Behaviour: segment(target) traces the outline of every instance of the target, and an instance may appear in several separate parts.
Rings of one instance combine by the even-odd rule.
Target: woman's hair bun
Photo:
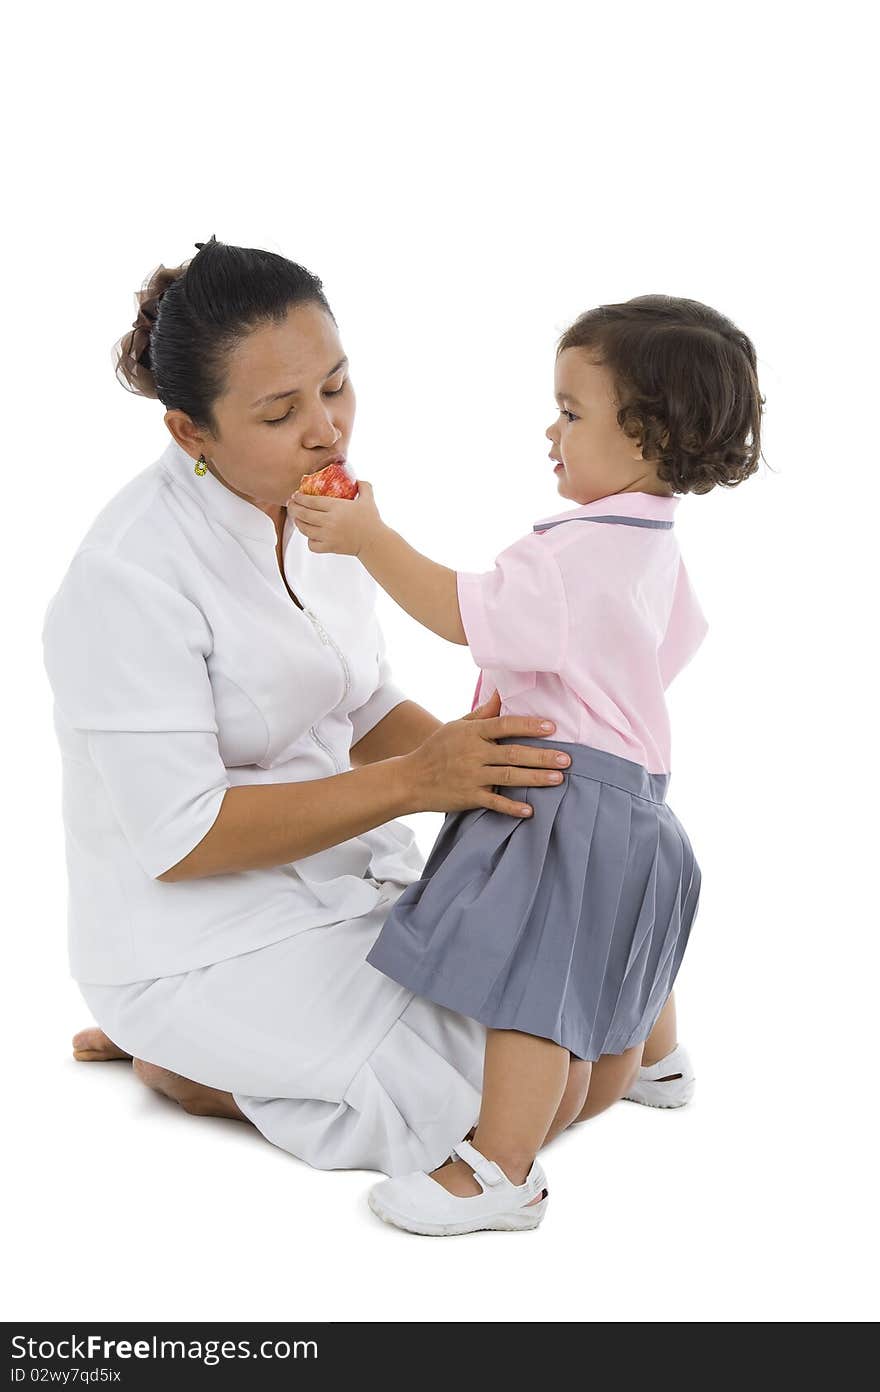
[[[319,278],[299,264],[273,252],[222,243],[213,234],[207,241],[194,243],[196,251],[178,267],[157,266],[135,296],[138,313],[130,329],[114,344],[112,356],[116,378],[130,393],[160,400],[167,411],[182,411],[202,431],[219,434],[214,405],[226,390],[231,351],[259,326],[278,324],[293,306],[316,304],[334,320]]]
[[[135,296],[138,311],[131,327],[113,346],[112,355],[116,377],[126,389],[138,395],[155,399],[158,395],[151,367],[150,352],[150,336],[158,317],[161,300],[170,285],[181,276],[189,264],[189,260],[174,268],[168,268],[161,264],[152,272]]]

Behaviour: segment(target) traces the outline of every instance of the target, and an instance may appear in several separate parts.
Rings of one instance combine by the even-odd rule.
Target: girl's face
[[[553,447],[549,457],[554,461],[559,493],[564,497],[582,505],[618,492],[641,491],[670,496],[673,491],[658,479],[653,464],[643,460],[639,444],[625,435],[616,420],[619,404],[615,399],[612,373],[605,367],[597,364],[584,349],[569,348],[558,355],[555,366],[555,394],[560,409],[557,418],[545,433]]]
[[[226,392],[213,404],[219,435],[198,431],[188,416],[180,410],[166,412],[165,421],[177,441],[196,461],[203,452],[209,468],[227,487],[268,514],[277,523],[305,474],[316,472],[335,459],[346,459],[357,403],[348,373],[348,362],[334,321],[319,304],[312,303],[293,307],[282,322],[254,329],[231,353],[227,363]]]

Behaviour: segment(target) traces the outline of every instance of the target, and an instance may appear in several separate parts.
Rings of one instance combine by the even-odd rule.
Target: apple
[[[305,494],[353,499],[359,495],[356,482],[352,480],[341,464],[332,463],[320,471],[305,475],[301,480],[298,491]]]

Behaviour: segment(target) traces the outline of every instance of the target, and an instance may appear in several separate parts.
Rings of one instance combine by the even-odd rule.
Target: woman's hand
[[[564,776],[563,765],[557,764],[557,751],[550,747],[499,745],[493,742],[499,738],[520,736],[552,738],[552,731],[543,730],[540,718],[510,715],[499,717],[500,697],[496,690],[490,699],[463,718],[443,725],[401,761],[407,766],[416,803],[414,810],[453,812],[480,806],[514,816],[531,815],[531,808],[490,791],[493,785],[539,786],[561,782],[561,777],[551,775],[551,769]],[[566,767],[571,760],[565,754]]]
[[[371,484],[358,478],[358,496],[352,499],[328,497],[295,492],[287,505],[287,510],[297,527],[308,539],[309,549],[313,552],[357,555],[381,532],[384,525],[376,507]]]

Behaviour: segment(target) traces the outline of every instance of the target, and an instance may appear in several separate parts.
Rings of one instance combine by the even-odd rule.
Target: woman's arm
[[[551,747],[494,743],[518,737],[545,737],[553,734],[538,717],[497,716],[501,699],[495,690],[490,700],[461,719],[444,725],[409,701],[401,704],[412,708],[400,716],[393,738],[415,743],[411,752],[382,759],[339,775],[301,782],[228,787],[211,830],[181,861],[155,878],[172,881],[256,868],[269,868],[312,855],[403,815],[419,811],[455,811],[480,806],[512,816],[529,815],[532,809],[493,790],[504,785],[540,787],[553,779],[556,751]],[[373,746],[389,737],[389,730],[377,733]],[[371,730],[359,744],[368,753]],[[393,711],[378,725],[386,725]]]
[[[359,767],[408,753],[417,747],[444,723],[413,701],[406,700],[396,706],[350,749],[350,757],[353,767]]]
[[[276,784],[238,785],[227,789],[212,828],[183,859],[156,878],[169,882],[253,869],[268,868],[303,859],[399,817],[421,809],[408,764],[401,758],[390,758],[326,778]]]

